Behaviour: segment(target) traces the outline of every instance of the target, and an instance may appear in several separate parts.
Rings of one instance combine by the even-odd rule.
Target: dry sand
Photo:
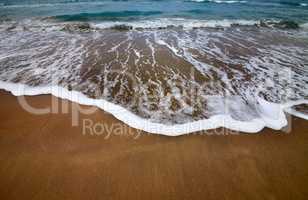
[[[99,135],[83,134],[82,126],[72,127],[71,110],[66,114],[56,114],[34,115],[24,111],[18,103],[16,97],[2,91],[0,97],[0,199],[57,199],[158,199],[251,199],[307,199],[308,193],[308,121],[292,118],[292,131],[288,133],[266,129],[259,134],[221,135],[205,135],[193,134],[177,137],[167,137],[143,133],[136,139],[136,130],[130,128],[117,120],[109,114],[99,110],[93,114],[81,116],[80,121],[88,119],[108,125],[119,124],[127,128],[126,134],[119,135],[113,134],[107,137],[105,133]],[[38,107],[44,107],[50,105],[51,95],[43,95],[34,97],[27,97],[30,103]],[[72,105],[66,101],[61,101],[61,105]]]

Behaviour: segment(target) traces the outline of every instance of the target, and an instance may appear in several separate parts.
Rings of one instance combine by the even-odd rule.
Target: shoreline
[[[27,95],[50,94],[82,104],[96,106],[112,114],[117,118],[132,127],[149,132],[174,136],[222,127],[245,132],[258,132],[265,127],[280,129],[287,125],[284,108],[299,104],[308,104],[308,100],[304,100],[307,89],[305,85],[306,75],[304,67],[306,62],[305,50],[308,44],[296,39],[284,32],[268,31],[263,32],[237,29],[235,26],[232,30],[200,31],[156,31],[148,33],[136,31],[125,31],[94,33],[74,33],[59,31],[49,34],[25,31],[20,34],[16,32],[1,32],[1,43],[8,49],[12,49],[12,53],[2,50],[0,88],[10,91],[15,95]],[[17,43],[10,42],[11,40],[22,41]],[[291,100],[283,104],[284,99]],[[22,40],[26,35],[28,40]],[[81,25],[80,29],[87,29]]]
[[[259,112],[261,112],[261,118],[257,118],[247,122],[235,120],[231,116],[226,114],[222,115],[216,115],[206,119],[180,124],[168,125],[152,122],[147,119],[142,118],[121,106],[107,101],[103,99],[93,99],[88,97],[82,93],[77,91],[69,91],[68,89],[58,86],[36,87],[32,87],[17,83],[7,83],[0,80],[0,87],[4,90],[15,96],[29,95],[30,96],[49,95],[83,105],[88,106],[94,106],[101,110],[110,114],[122,122],[135,129],[153,134],[172,136],[178,136],[198,132],[202,132],[219,128],[228,129],[237,132],[258,133],[265,128],[270,128],[276,130],[280,130],[288,126],[287,115],[291,115],[306,119],[307,116],[291,109],[293,105],[308,104],[308,100],[303,100],[293,101],[283,104],[277,104],[268,102],[260,98],[258,101],[260,105]]]
[[[0,107],[1,111],[0,120],[0,175],[1,179],[0,198],[5,199],[63,199],[69,198],[80,199],[88,198],[97,199],[102,198],[119,199],[124,198],[131,199],[158,198],[179,199],[183,198],[198,199],[203,196],[213,199],[245,197],[251,199],[269,198],[280,199],[304,199],[307,195],[308,175],[308,162],[307,158],[308,134],[304,131],[308,129],[308,122],[292,116],[292,131],[287,133],[266,128],[257,134],[221,135],[210,135],[190,134],[177,137],[169,137],[142,132],[138,138],[134,138],[135,129],[130,128],[107,113],[99,110],[90,115],[80,115],[80,121],[85,118],[106,124],[121,124],[127,128],[124,135],[111,134],[107,139],[104,135],[83,135],[81,126],[71,127],[71,108],[65,112],[42,115],[33,115],[23,110],[17,101],[16,97],[1,90],[0,95]],[[39,108],[44,108],[51,104],[53,98],[58,100],[60,109],[73,106],[78,104],[46,95],[25,98],[30,104]]]
[[[202,199],[211,200],[307,200],[308,194],[308,4],[289,0],[251,0],[170,0],[166,1],[148,0],[137,1],[111,0],[12,0],[6,3],[0,3],[0,195],[0,200],[121,200],[198,200]]]
[[[77,128],[81,128],[77,126],[85,125],[88,121],[84,122],[82,120],[90,119],[93,120],[93,115],[104,115],[103,119],[108,118],[107,123],[121,124],[127,130],[135,132],[139,135],[143,134],[148,135],[153,135],[165,137],[175,136],[175,138],[184,136],[197,135],[201,135],[210,136],[215,135],[219,136],[232,135],[248,135],[269,134],[273,133],[278,134],[292,134],[293,123],[294,121],[299,122],[308,126],[308,121],[291,113],[290,109],[285,113],[287,125],[279,129],[274,129],[267,127],[262,128],[259,132],[248,132],[230,129],[223,126],[223,127],[214,128],[206,130],[195,131],[184,134],[177,135],[167,134],[160,134],[148,132],[144,130],[133,127],[117,118],[111,113],[102,109],[100,107],[89,104],[81,104],[73,100],[73,101],[68,98],[61,98],[49,93],[43,94],[34,94],[28,95],[14,94],[10,91],[0,89],[0,96],[8,97],[15,101],[14,107],[19,107],[25,114],[39,117],[44,116],[42,117],[53,115],[64,115],[69,118],[72,127]],[[42,110],[44,113],[34,113],[34,114],[27,110],[33,108],[24,108],[21,104],[25,102],[35,109]],[[22,96],[21,100],[17,99]],[[298,101],[300,105],[302,101]],[[77,115],[76,117],[73,115]],[[98,119],[98,123],[100,122]]]

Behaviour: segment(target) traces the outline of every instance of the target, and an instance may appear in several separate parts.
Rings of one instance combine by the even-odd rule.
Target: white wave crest
[[[308,23],[303,23],[305,24],[301,24],[300,27],[306,29],[308,29]]]
[[[259,23],[258,21],[250,20],[226,20],[228,19],[222,20],[199,20],[195,19],[175,18],[157,18],[159,19],[148,20],[129,22],[125,22],[125,25],[134,27],[135,28],[148,28],[146,29],[155,28],[165,28],[171,26],[179,27],[183,27],[185,29],[191,29],[197,27],[229,27],[233,24],[246,25],[253,25]],[[116,22],[111,22],[93,23],[92,26],[97,28],[104,29],[113,27],[116,25],[121,25],[124,23],[120,21]]]
[[[229,4],[236,3],[247,3],[247,1],[230,0],[192,0],[190,1],[197,2],[206,2],[221,3],[225,3]]]

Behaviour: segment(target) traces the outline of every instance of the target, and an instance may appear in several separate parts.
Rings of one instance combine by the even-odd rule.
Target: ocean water
[[[15,95],[28,95],[51,94],[83,104],[97,106],[110,113],[128,125],[148,132],[169,135],[178,135],[221,127],[247,132],[258,132],[265,127],[280,129],[287,125],[286,112],[308,120],[308,1],[300,0],[140,0],[113,1],[107,0],[5,0],[0,0],[0,88],[10,91]]]
[[[43,17],[56,16],[59,20],[68,21],[133,21],[158,18],[178,18],[216,20],[230,19],[249,20],[272,19],[282,19],[293,20],[299,22],[307,22],[308,18],[308,0],[0,0],[0,17],[5,17],[11,19],[21,19],[35,17]]]

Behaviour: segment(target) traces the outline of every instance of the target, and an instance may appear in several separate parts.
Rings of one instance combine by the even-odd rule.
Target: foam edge
[[[258,100],[261,106],[262,118],[257,118],[247,122],[234,120],[230,115],[216,115],[206,119],[182,124],[172,125],[168,125],[152,122],[146,119],[142,118],[131,112],[121,106],[111,103],[103,99],[92,99],[80,92],[74,91],[69,91],[68,89],[58,86],[47,86],[33,87],[18,83],[9,83],[4,81],[0,81],[0,88],[10,92],[15,96],[23,96],[21,95],[31,96],[49,94],[59,98],[69,100],[79,104],[91,106],[96,106],[105,111],[111,114],[116,118],[133,128],[154,134],[159,134],[169,136],[176,136],[223,127],[231,130],[249,133],[256,133],[267,127],[277,130],[281,129],[287,125],[286,115],[285,115],[284,110],[293,115],[306,119],[308,119],[307,115],[304,117],[288,110],[291,106],[305,103],[308,104],[308,100],[304,100],[289,102],[284,105],[276,104],[268,102],[262,99]],[[274,119],[267,115],[273,111],[267,108],[272,107],[275,109],[279,117]]]

